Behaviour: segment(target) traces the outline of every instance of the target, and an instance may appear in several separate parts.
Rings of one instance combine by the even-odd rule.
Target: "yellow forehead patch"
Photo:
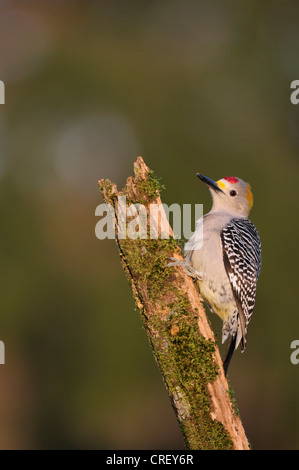
[[[219,188],[223,190],[227,187],[226,186],[224,182],[220,180],[219,180],[216,182]]]
[[[249,209],[251,209],[253,204],[253,196],[250,185],[251,184],[247,183],[247,190],[246,197],[248,201],[249,205]]]

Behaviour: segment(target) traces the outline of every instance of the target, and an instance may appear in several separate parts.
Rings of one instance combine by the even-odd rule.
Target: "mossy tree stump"
[[[151,204],[162,205],[159,190],[159,184],[140,156],[134,164],[135,177],[129,177],[123,190],[119,191],[109,180],[99,180],[99,186],[105,202],[113,207],[116,220],[116,240],[123,266],[132,288],[133,294],[156,359],[159,366],[188,449],[230,449],[247,450],[249,446],[241,421],[224,374],[220,355],[197,290],[191,278],[184,273],[181,267],[167,267],[169,257],[183,259],[178,241],[174,239],[164,211],[160,212],[161,219],[155,221],[156,230],[168,230],[171,238],[165,239],[161,238],[151,239],[149,235],[149,225],[145,226],[148,232],[146,239],[119,238],[119,196],[126,196],[127,204],[142,204],[146,211],[148,222]]]

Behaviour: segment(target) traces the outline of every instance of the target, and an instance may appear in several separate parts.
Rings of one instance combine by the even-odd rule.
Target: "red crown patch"
[[[227,180],[229,183],[234,184],[238,182],[238,178],[231,176],[227,176],[229,177],[224,177],[223,179]]]

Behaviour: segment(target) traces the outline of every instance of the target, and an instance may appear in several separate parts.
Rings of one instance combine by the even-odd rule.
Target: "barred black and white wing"
[[[252,222],[246,218],[233,218],[223,229],[221,233],[221,237],[224,265],[229,278],[238,310],[238,325],[241,348],[243,351],[246,346],[246,339],[247,327],[254,309],[257,282],[261,268],[261,242],[256,228]],[[236,334],[233,342],[236,342]],[[237,341],[236,348],[239,342]]]

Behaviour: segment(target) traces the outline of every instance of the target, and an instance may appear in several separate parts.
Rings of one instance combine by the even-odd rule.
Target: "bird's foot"
[[[176,258],[172,257],[168,259],[172,261],[166,265],[168,266],[166,267],[180,266],[186,274],[196,280],[202,280],[203,276],[201,272],[194,269],[192,265],[184,260],[179,260]]]

